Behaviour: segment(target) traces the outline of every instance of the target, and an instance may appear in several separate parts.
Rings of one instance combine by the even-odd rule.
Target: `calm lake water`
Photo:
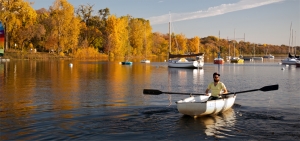
[[[205,64],[203,69],[182,69],[168,68],[166,63],[160,60],[153,61],[149,64],[134,62],[132,66],[121,66],[118,61],[76,61],[72,60],[46,61],[14,60],[0,63],[0,140],[300,140],[300,69],[293,66],[285,66],[278,64],[278,59],[261,62],[246,62],[242,64],[233,64],[215,65],[208,61]],[[238,94],[234,106],[228,111],[221,114],[196,118],[185,116],[178,112],[175,102],[189,96],[183,95],[143,95],[143,89],[150,88],[164,91],[204,93],[208,83],[212,81],[212,72],[220,72],[222,80],[230,92],[235,92],[259,88],[270,85],[279,84],[279,90],[266,92],[258,91]]]

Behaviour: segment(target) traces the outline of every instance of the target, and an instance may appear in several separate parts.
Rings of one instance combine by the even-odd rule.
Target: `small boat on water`
[[[144,59],[140,61],[142,62],[140,63],[150,63],[150,60]]]
[[[202,68],[204,64],[204,53],[192,54],[184,55],[176,54],[176,55],[169,53],[169,56],[168,67],[173,68]]]
[[[296,65],[297,58],[296,60],[296,58],[292,58],[288,57],[288,58],[281,60],[282,64],[295,65]]]
[[[253,61],[253,58],[249,56],[243,56],[244,61]]]
[[[265,86],[259,89],[245,90],[247,91],[232,92],[225,94],[223,94],[221,98],[214,100],[209,100],[210,94],[208,96],[205,94],[190,93],[174,92],[164,92],[159,90],[153,89],[144,89],[142,94],[149,95],[172,94],[189,95],[190,95],[190,97],[180,100],[176,102],[178,111],[183,114],[191,116],[196,118],[197,117],[205,115],[216,114],[225,111],[229,109],[233,106],[234,103],[236,98],[236,94],[243,93],[258,91],[263,91],[263,92],[276,90],[280,89],[278,84],[275,85]],[[195,95],[201,95],[199,96],[193,96]]]
[[[132,65],[132,62],[128,61],[124,61],[120,63],[123,65]]]
[[[263,61],[263,57],[252,57],[253,60],[259,61]]]
[[[244,63],[244,59],[242,59],[238,57],[234,57],[230,59],[230,62],[233,63]]]
[[[181,100],[180,100],[176,102],[178,111],[183,114],[191,116],[195,118],[201,116],[206,115],[215,114],[226,111],[232,107],[235,101],[236,97],[236,95],[229,95],[223,98],[222,98],[215,100],[210,100],[208,101],[209,96],[202,95],[200,96],[192,96],[188,98]]]
[[[276,58],[272,55],[271,54],[263,56],[263,58],[269,59],[273,59]]]
[[[214,59],[214,64],[224,64],[224,62],[225,62],[223,58],[220,57],[220,53],[218,53],[218,57]]]
[[[214,60],[214,64],[224,64],[224,62],[225,62],[223,58],[215,58]]]

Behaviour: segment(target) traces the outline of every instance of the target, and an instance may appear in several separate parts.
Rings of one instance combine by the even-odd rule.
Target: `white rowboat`
[[[215,114],[226,111],[232,107],[235,101],[236,97],[236,95],[229,95],[224,98],[222,98],[215,100],[210,100],[208,101],[209,96],[202,95],[200,96],[195,96],[197,97],[192,96],[188,98],[181,100],[180,100],[176,102],[178,111],[183,114],[191,116],[195,118],[201,116],[206,115]]]
[[[189,93],[175,92],[165,92],[155,89],[145,89],[143,90],[143,94],[150,95],[171,94],[190,95],[191,95],[190,97],[176,102],[178,111],[183,114],[195,117],[212,114],[216,114],[225,111],[229,109],[233,106],[234,103],[236,98],[236,94],[257,91],[263,91],[263,92],[276,90],[280,89],[278,84],[275,85],[265,86],[259,89],[245,90],[247,91],[232,92],[225,94],[223,94],[223,97],[219,99],[215,100],[208,100],[209,96],[206,96],[206,94]],[[201,95],[195,97],[193,95]]]

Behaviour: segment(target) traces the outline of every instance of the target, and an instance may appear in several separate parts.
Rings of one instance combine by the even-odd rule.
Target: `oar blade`
[[[278,90],[279,89],[279,85],[277,83],[276,85],[272,85],[263,87],[260,89],[258,90],[265,91],[263,92],[268,91]]]
[[[143,94],[150,95],[158,95],[164,93],[162,91],[154,89],[144,89],[143,92]]]

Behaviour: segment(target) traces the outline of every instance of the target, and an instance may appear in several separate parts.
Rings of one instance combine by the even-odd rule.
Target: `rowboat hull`
[[[194,96],[181,100],[176,102],[178,111],[183,114],[186,115],[192,116],[193,117],[197,117],[206,115],[215,114],[226,111],[232,107],[236,98],[236,95],[229,95],[225,98],[215,100],[211,100],[207,101],[207,98],[208,100],[209,96],[198,96],[194,97]]]

